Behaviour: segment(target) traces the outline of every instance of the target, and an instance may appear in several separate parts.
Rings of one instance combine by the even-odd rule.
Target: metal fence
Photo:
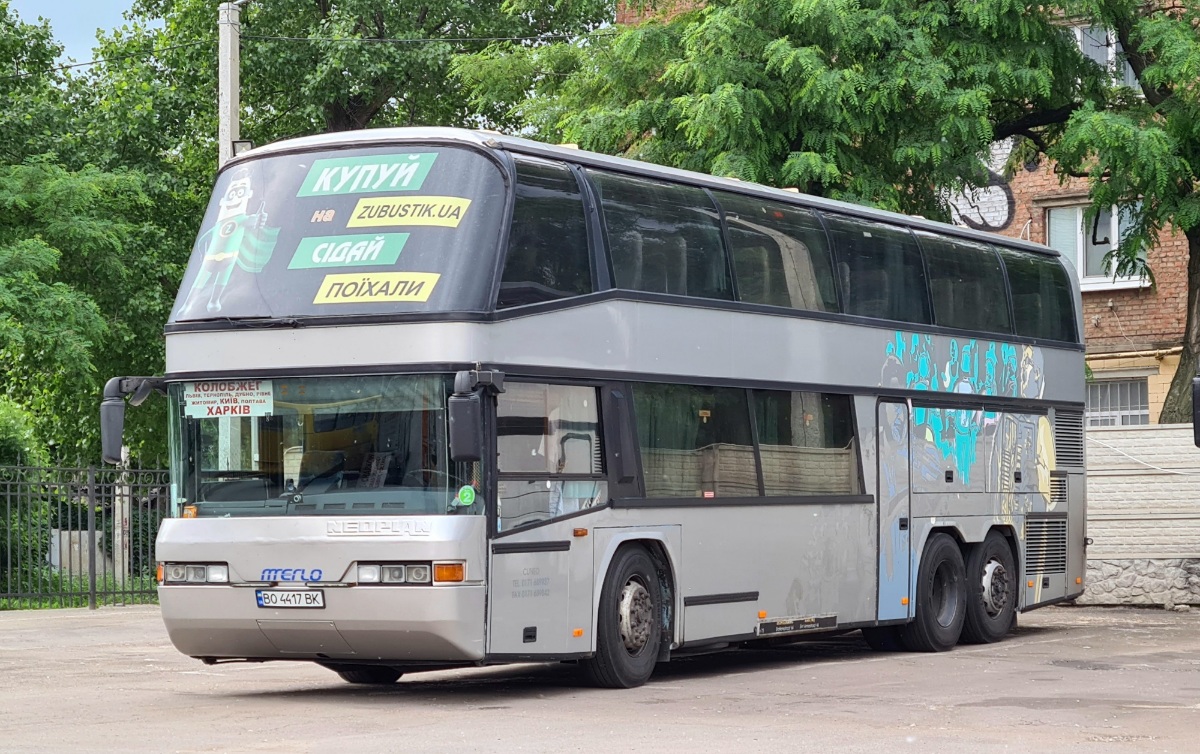
[[[23,467],[0,467],[0,610],[111,605],[156,602],[154,544],[159,524],[168,511],[169,501],[167,471],[158,470],[128,470],[103,468]]]

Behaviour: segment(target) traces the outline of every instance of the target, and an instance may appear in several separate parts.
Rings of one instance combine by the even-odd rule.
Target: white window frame
[[[1141,94],[1140,85],[1123,53],[1120,43],[1114,32],[1103,27],[1083,24],[1071,27],[1082,54],[1107,68],[1114,83],[1129,87]],[[1107,50],[1103,60],[1097,55],[1089,54],[1089,46],[1094,50],[1102,48]]]
[[[1147,377],[1133,377],[1129,378],[1109,379],[1101,378],[1088,381],[1086,391],[1087,406],[1085,412],[1085,424],[1086,428],[1145,426],[1150,424],[1150,416],[1148,382]],[[1147,400],[1144,405],[1120,405],[1120,396],[1115,397],[1117,405],[1113,406],[1111,400],[1109,406],[1099,411],[1092,403],[1095,387],[1102,386],[1109,388],[1111,398],[1111,392],[1123,384],[1131,386],[1136,385]],[[1129,422],[1124,419],[1137,417],[1138,421]]]
[[[1046,244],[1059,251],[1075,270],[1080,284],[1081,291],[1112,290],[1142,288],[1150,286],[1150,279],[1140,276],[1129,276],[1113,277],[1113,262],[1108,263],[1104,272],[1100,274],[1087,274],[1087,259],[1089,248],[1096,251],[1106,245],[1112,247],[1112,239],[1121,239],[1122,215],[1128,216],[1131,212],[1127,207],[1123,213],[1121,208],[1115,205],[1108,210],[1109,226],[1107,235],[1103,237],[1103,243],[1088,243],[1100,240],[1096,238],[1089,239],[1088,236],[1103,232],[1102,214],[1096,217],[1085,227],[1085,220],[1090,204],[1069,204],[1045,207]],[[1064,240],[1060,232],[1055,234],[1052,213],[1074,213],[1074,244]]]

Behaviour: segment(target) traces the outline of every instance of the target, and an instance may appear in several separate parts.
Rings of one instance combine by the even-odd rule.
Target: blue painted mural
[[[885,363],[881,375],[881,386],[963,395],[1040,398],[1044,387],[1043,358],[1040,348],[977,339],[935,338],[931,335],[896,332],[887,346]],[[931,481],[941,477],[945,459],[951,459],[958,479],[968,489],[980,473],[994,474],[1000,490],[999,473],[1007,464],[993,452],[984,457],[980,450],[1025,451],[1019,455],[1030,458],[1039,453],[1037,419],[1030,414],[1017,421],[1032,426],[1002,427],[1007,416],[991,410],[963,408],[936,408],[917,406],[913,410],[914,444],[928,447],[914,447],[912,469],[915,476]],[[1010,442],[988,443],[998,432]],[[980,468],[980,461],[988,461],[986,469]]]
[[[1044,363],[1041,348],[995,341],[937,336],[896,331],[888,342],[880,379],[880,387],[930,392],[929,400],[915,398],[910,401],[911,413],[890,408],[882,413],[879,445],[881,522],[894,529],[900,517],[906,516],[912,492],[934,492],[944,495],[991,493],[996,495],[997,513],[1007,519],[1034,509],[1052,510],[1049,480],[1054,464],[1053,435],[1048,417],[1027,410],[999,411],[987,402],[988,397],[1041,399],[1044,387]],[[906,532],[881,530],[880,575],[880,619],[895,617],[915,577],[917,552],[911,552]],[[979,396],[978,406],[937,407],[937,394]]]

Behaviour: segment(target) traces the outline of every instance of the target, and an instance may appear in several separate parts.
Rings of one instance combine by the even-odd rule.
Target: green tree
[[[454,65],[477,108],[498,110],[546,140],[576,142],[591,149],[775,185],[797,185],[807,192],[948,220],[947,199],[957,190],[986,182],[981,159],[995,140],[1019,136],[1012,165],[1043,152],[1053,158],[1062,177],[1088,176],[1093,208],[1141,203],[1135,228],[1115,254],[1117,275],[1148,272],[1140,252],[1169,224],[1187,236],[1190,253],[1184,352],[1160,418],[1163,422],[1191,421],[1190,385],[1200,351],[1200,210],[1196,190],[1200,151],[1200,100],[1195,83],[1200,67],[1200,1],[1068,0],[1038,4],[1006,0],[714,0],[696,9],[620,29],[604,29],[565,43],[531,47],[499,43]],[[1110,30],[1118,44],[1113,66],[1101,67],[1080,52],[1070,25],[1087,24]],[[1127,88],[1120,71],[1127,61],[1136,85]]]
[[[1139,251],[1155,243],[1168,224],[1184,235],[1189,243],[1186,318],[1180,365],[1169,388],[1159,420],[1164,423],[1192,422],[1191,385],[1200,352],[1200,195],[1197,191],[1200,166],[1200,96],[1196,84],[1200,69],[1200,2],[1189,0],[1166,2],[1138,2],[1134,0],[1079,0],[1061,3],[1058,9],[1071,18],[1108,30],[1119,45],[1113,64],[1100,78],[1107,83],[1099,96],[1081,102],[1058,139],[1042,146],[1066,174],[1088,176],[1093,208],[1117,205],[1140,206],[1141,212],[1117,254],[1118,274],[1138,273],[1143,267]],[[1134,87],[1124,86],[1123,68],[1128,65]]]
[[[774,185],[795,185],[810,193],[946,218],[948,191],[987,180],[980,158],[992,142],[1032,129],[1058,130],[1083,93],[1095,88],[1069,31],[1009,0],[935,1],[893,0],[717,0],[685,13],[631,27],[605,29],[569,42],[530,48],[503,43],[456,63],[455,71],[472,92],[477,108],[506,102],[505,112],[546,139],[576,142],[587,148]]]
[[[102,380],[111,374],[162,370],[161,328],[174,293],[178,272],[156,257],[164,235],[147,195],[147,176],[110,159],[107,170],[96,167],[104,156],[97,145],[119,141],[120,124],[109,120],[107,132],[90,131],[89,116],[98,110],[79,80],[68,77],[55,59],[61,52],[47,25],[23,23],[4,0],[0,0],[0,89],[6,104],[0,116],[0,393],[25,411],[35,434],[33,445],[50,449],[57,458],[70,461],[94,457],[98,447],[97,408]],[[136,445],[161,442],[161,427],[152,432],[135,424]],[[23,437],[26,429],[22,423],[14,430]],[[14,415],[3,413],[0,423]]]
[[[139,318],[139,302],[126,283],[134,274],[125,255],[141,229],[126,218],[142,209],[144,198],[139,175],[106,173],[92,168],[72,172],[43,158],[33,158],[20,165],[0,165],[0,364],[0,390],[32,413],[39,438],[65,458],[86,457],[96,450],[97,364],[129,337],[129,322]]]
[[[55,68],[55,59],[63,50],[54,42],[49,26],[45,23],[31,24],[21,21],[11,9],[8,0],[0,0],[0,100],[5,104],[0,110],[0,162],[17,163],[29,156],[46,151],[53,143],[62,123],[62,76]]]
[[[399,125],[476,126],[498,113],[472,108],[465,93],[448,76],[452,60],[461,53],[480,49],[487,39],[552,37],[564,32],[586,30],[611,17],[613,2],[578,0],[552,4],[515,1],[507,14],[495,0],[341,0],[277,0],[244,5],[241,14],[241,70],[242,134],[258,143],[310,133]],[[123,123],[133,124],[137,137],[124,140],[117,150],[161,153],[167,143],[188,153],[201,149],[210,172],[216,165],[217,5],[209,0],[136,0],[130,15],[131,24],[103,40],[98,52],[112,62],[94,77],[93,85],[107,89],[106,104]]]

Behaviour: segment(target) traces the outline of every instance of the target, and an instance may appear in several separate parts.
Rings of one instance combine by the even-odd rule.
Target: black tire
[[[1018,575],[1013,554],[1006,538],[998,532],[992,530],[982,543],[971,548],[966,559],[967,606],[962,638],[965,643],[990,643],[999,641],[1015,627],[1018,595]]]
[[[956,645],[961,635],[966,613],[965,565],[958,544],[947,534],[937,533],[930,536],[921,557],[916,588],[916,608],[914,621],[903,627],[901,634],[905,647],[911,651],[934,652],[949,650]]]
[[[861,629],[864,640],[874,651],[892,652],[903,651],[904,647],[901,634],[901,627],[892,625]]]
[[[401,671],[391,667],[367,665],[355,665],[353,666],[340,666],[331,668],[346,682],[354,684],[377,685],[392,685],[403,675]]]
[[[644,548],[633,546],[620,549],[610,565],[601,591],[597,624],[597,648],[595,656],[581,661],[581,669],[591,683],[602,688],[632,688],[642,685],[650,678],[658,658],[662,635],[662,592],[655,564]]]

